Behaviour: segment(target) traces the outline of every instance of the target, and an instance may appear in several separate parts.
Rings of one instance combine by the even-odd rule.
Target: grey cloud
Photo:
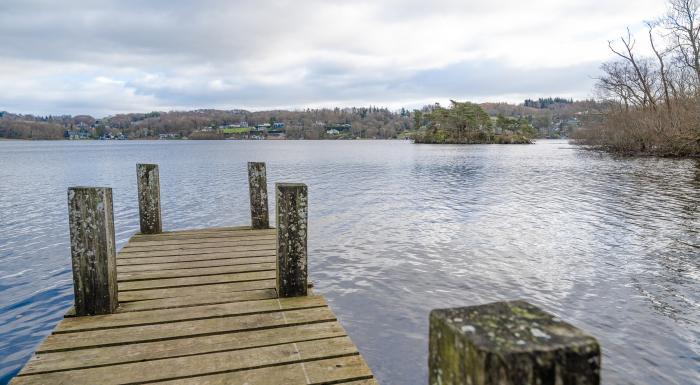
[[[271,2],[210,0],[206,1],[162,0],[147,1],[125,0],[100,1],[2,0],[0,4],[0,67],[5,73],[0,75],[0,108],[20,112],[105,114],[122,111],[178,108],[293,107],[333,103],[395,105],[407,102],[478,98],[499,100],[507,95],[587,95],[597,71],[597,57],[576,65],[551,65],[544,56],[541,66],[519,66],[497,57],[509,54],[510,40],[529,28],[528,24],[510,25],[506,20],[519,17],[519,1],[508,0],[510,7],[487,2],[396,0],[350,2],[319,0],[303,1],[281,0]],[[603,12],[582,0],[575,0],[551,11],[558,16],[575,11],[576,19]],[[468,24],[493,18],[504,26],[488,33]],[[440,30],[442,20],[457,20],[460,30]],[[619,10],[624,0],[611,0],[607,9]],[[475,52],[489,52],[489,59],[473,58]],[[114,83],[96,83],[98,77],[113,79]],[[434,53],[430,50],[445,40],[444,47]],[[411,38],[422,40],[413,47]],[[41,69],[53,69],[47,76]]]

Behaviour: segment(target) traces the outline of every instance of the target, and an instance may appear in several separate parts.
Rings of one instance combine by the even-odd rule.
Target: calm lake
[[[618,159],[572,147],[565,141],[539,141],[535,146],[499,145],[450,146],[416,145],[400,141],[220,141],[28,142],[0,141],[0,385],[11,379],[72,303],[72,279],[69,253],[66,188],[77,185],[113,186],[117,241],[121,247],[138,228],[135,164],[159,163],[165,230],[249,224],[246,161],[267,161],[268,182],[290,181],[308,183],[310,204],[309,259],[311,280],[325,297],[383,385],[427,384],[428,312],[434,308],[481,304],[498,300],[525,299],[597,336],[603,348],[603,382],[609,384],[700,384],[700,162],[692,160]]]

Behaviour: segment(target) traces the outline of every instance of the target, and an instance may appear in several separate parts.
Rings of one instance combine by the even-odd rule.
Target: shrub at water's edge
[[[452,101],[449,108],[442,107],[437,103],[429,112],[418,114],[414,117],[416,127],[420,127],[419,131],[413,136],[415,143],[448,144],[529,144],[536,133],[532,127],[527,121],[499,116],[495,118],[490,117],[482,107],[474,103]]]
[[[622,155],[637,156],[686,157],[700,157],[700,101],[691,99],[685,100],[677,99],[672,102],[672,114],[665,109],[629,109],[611,108],[603,117],[602,121],[589,123],[585,128],[575,131],[572,135],[573,143],[590,146],[593,148]]]
[[[647,23],[648,28],[644,37],[653,55],[648,57],[640,56],[635,47],[640,45],[630,30],[616,42],[609,42],[610,49],[618,59],[601,65],[603,74],[595,86],[609,107],[600,120],[572,134],[575,143],[592,146],[594,148],[621,154],[679,157],[700,157],[700,0],[669,0],[667,13],[656,21]]]

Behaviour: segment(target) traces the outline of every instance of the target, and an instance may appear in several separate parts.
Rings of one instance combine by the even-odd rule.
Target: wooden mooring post
[[[306,184],[284,183],[276,183],[276,196],[277,248],[276,286],[279,297],[291,297],[307,295],[308,286],[307,281],[307,237],[308,205],[307,188]]]
[[[73,187],[68,189],[69,223],[71,252],[75,299],[75,312],[77,316],[113,313],[118,305],[116,257],[116,249],[113,216],[112,189],[108,188]]]
[[[157,234],[162,232],[162,225],[160,195],[159,170],[157,164],[137,164],[137,176],[140,228],[141,234]]]
[[[264,162],[248,162],[248,174],[251,216],[252,224],[252,229],[264,229],[269,228],[268,197],[267,189],[266,166]]]
[[[523,301],[493,303],[479,306],[433,310],[430,315],[429,358],[429,385],[536,385],[598,385],[600,381],[600,349],[596,340],[579,329]]]

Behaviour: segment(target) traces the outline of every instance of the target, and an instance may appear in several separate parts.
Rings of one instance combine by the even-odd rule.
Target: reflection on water
[[[114,187],[116,236],[121,246],[138,227],[135,174],[136,162],[160,163],[164,228],[173,229],[243,224],[249,222],[245,161],[267,161],[269,182],[304,181],[310,186],[310,273],[318,291],[325,295],[382,384],[427,384],[427,316],[430,309],[523,298],[553,312],[598,337],[604,349],[604,383],[619,384],[700,384],[700,165],[694,160],[645,159],[618,159],[576,149],[561,141],[543,141],[533,146],[446,146],[414,145],[404,142],[218,142],[0,142],[0,384],[9,380],[72,302],[65,189],[73,185],[102,185]]]

